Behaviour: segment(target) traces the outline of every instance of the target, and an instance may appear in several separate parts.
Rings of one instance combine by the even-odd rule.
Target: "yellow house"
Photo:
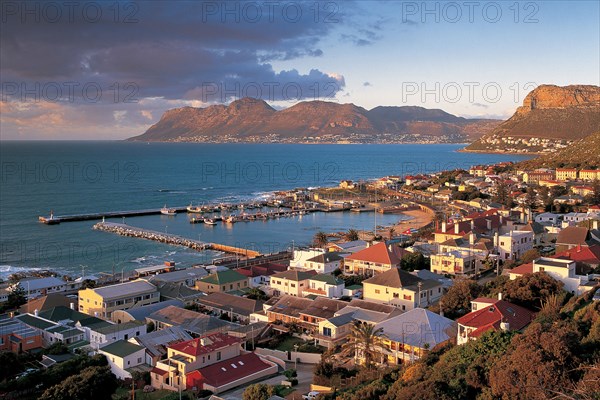
[[[248,277],[234,270],[228,270],[224,271],[218,271],[202,278],[196,282],[195,289],[208,293],[223,292],[227,292],[246,289],[248,288]]]
[[[454,250],[444,253],[432,254],[430,258],[430,268],[432,272],[439,274],[447,274],[455,276],[474,275],[476,271],[476,264],[481,269],[481,264],[477,257],[477,254],[467,250]]]
[[[372,275],[384,272],[400,265],[402,256],[406,254],[406,250],[397,245],[389,244],[381,242],[371,246],[345,257],[344,262],[344,268],[347,273],[352,274],[359,274]]]
[[[288,270],[272,275],[270,279],[270,286],[275,296],[288,295],[298,297],[302,297],[304,290],[309,288],[308,280],[316,274],[316,271],[310,271]]]
[[[442,295],[442,284],[435,280],[424,280],[398,268],[393,268],[388,271],[374,276],[364,281],[363,282],[363,296],[364,300],[398,306],[404,311],[413,309],[417,307],[425,307],[439,300]]]
[[[330,348],[342,342],[350,332],[354,321],[353,313],[346,313],[318,322],[318,334],[314,335],[318,340],[320,344]]]
[[[113,311],[120,310],[126,310],[134,307],[138,307],[160,302],[160,294],[156,286],[144,280],[136,280],[129,282],[97,288],[90,288],[79,291],[79,311],[89,315],[94,315],[101,318],[110,319]]]

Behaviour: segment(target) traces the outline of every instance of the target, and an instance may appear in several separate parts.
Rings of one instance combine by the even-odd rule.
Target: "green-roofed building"
[[[90,345],[94,348],[103,348],[106,346],[121,340],[127,341],[131,338],[140,336],[147,333],[147,327],[145,323],[141,321],[130,321],[125,323],[115,324],[109,324],[111,323],[100,325],[100,324],[90,327],[89,336]]]
[[[99,353],[105,355],[111,368],[111,370],[118,378],[123,379],[132,378],[131,373],[126,370],[145,364],[145,356],[146,348],[124,340],[119,340],[99,349]]]
[[[14,317],[31,328],[35,329],[41,333],[44,346],[52,345],[54,342],[60,341],[68,345],[85,339],[85,333],[83,330],[76,327],[70,322],[64,321],[60,323],[43,318],[43,317],[30,314],[23,314]]]
[[[228,292],[238,290],[242,290],[249,287],[248,277],[245,276],[234,270],[227,270],[223,271],[217,271],[201,279],[196,282],[196,289],[207,293],[222,292]]]

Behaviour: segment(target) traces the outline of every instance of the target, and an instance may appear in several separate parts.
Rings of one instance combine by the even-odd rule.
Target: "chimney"
[[[578,253],[581,252],[581,244],[578,244],[577,251]]]
[[[447,224],[444,220],[442,223],[442,225],[441,229],[443,233],[446,233],[447,228]]]
[[[469,242],[471,246],[475,244],[475,235],[472,231],[469,236]]]
[[[474,231],[475,227],[475,225],[474,220],[471,220],[470,223],[470,227],[471,231]]]
[[[509,331],[510,327],[509,323],[502,320],[500,324],[500,326],[501,330],[505,331]]]
[[[520,220],[522,223],[526,223],[526,219],[525,214],[522,210],[521,212],[520,215]]]
[[[491,230],[492,228],[492,223],[491,219],[486,219],[486,225],[488,230]]]
[[[457,234],[461,231],[459,231],[460,227],[458,222],[457,221],[454,225],[454,229],[456,235]]]
[[[392,246],[390,243],[388,246],[388,250],[389,252],[393,252]]]
[[[39,310],[37,309],[34,310],[34,315],[37,317],[39,313]]]
[[[502,292],[499,292],[498,295],[498,300],[502,300],[503,296]]]
[[[75,306],[73,302],[70,303],[70,308],[71,310],[75,310]]]
[[[494,235],[494,247],[498,247],[499,245],[499,237],[498,232],[495,232]]]

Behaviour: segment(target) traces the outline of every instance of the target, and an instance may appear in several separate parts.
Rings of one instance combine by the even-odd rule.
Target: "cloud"
[[[489,105],[484,104],[476,102],[471,104],[476,107],[488,109],[489,107]]]
[[[369,82],[367,81],[363,83],[363,87],[369,87],[374,86]]]

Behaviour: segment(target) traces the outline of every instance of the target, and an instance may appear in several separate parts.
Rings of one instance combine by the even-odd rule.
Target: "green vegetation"
[[[258,383],[249,386],[245,389],[242,395],[242,400],[267,400],[276,393],[272,386],[266,384]]]
[[[316,247],[322,248],[326,246],[329,241],[329,239],[326,233],[322,231],[319,231],[314,235],[313,240],[313,245]]]
[[[357,321],[352,326],[347,342],[342,346],[342,354],[349,356],[356,356],[360,355],[365,366],[368,370],[373,367],[376,361],[379,361],[382,356],[380,349],[382,345],[383,329],[379,328],[375,329],[374,325]]]
[[[425,269],[429,269],[429,259],[425,257],[419,252],[413,253],[408,253],[403,256],[401,260],[400,266],[402,270],[411,271]]]

